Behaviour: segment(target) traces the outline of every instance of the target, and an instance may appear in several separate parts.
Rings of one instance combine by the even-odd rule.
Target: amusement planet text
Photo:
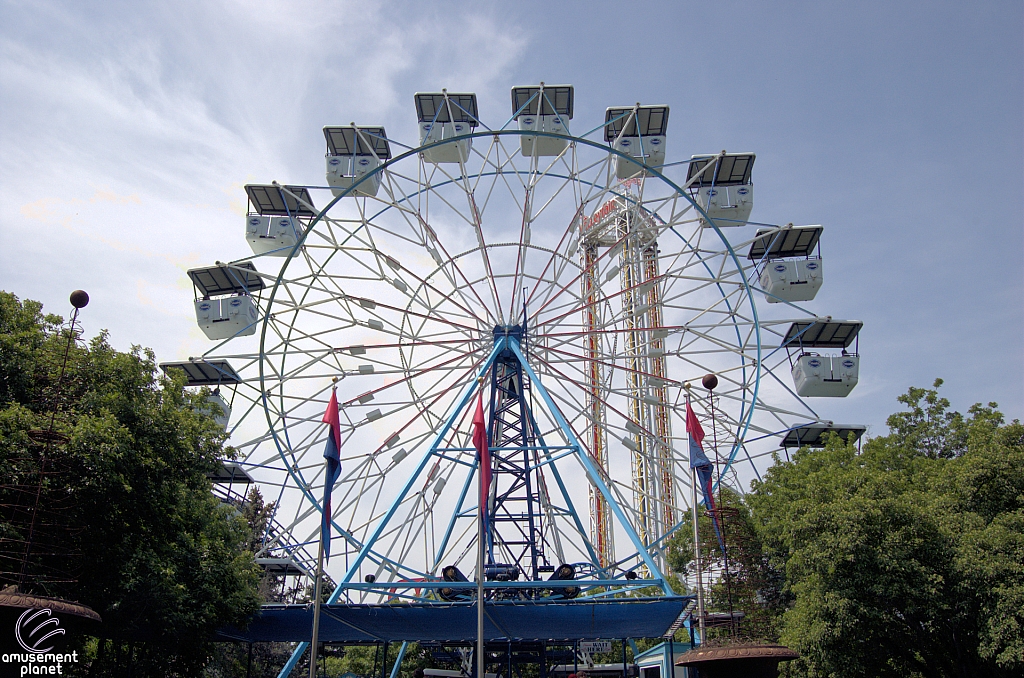
[[[78,663],[77,651],[69,653],[4,653],[0,658],[3,664],[20,664],[19,676],[50,675],[62,675],[63,663]]]

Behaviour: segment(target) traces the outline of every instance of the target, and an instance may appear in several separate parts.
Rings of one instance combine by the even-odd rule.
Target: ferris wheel
[[[608,108],[603,121],[575,122],[573,87],[542,85],[512,89],[511,117],[497,127],[480,120],[475,94],[440,92],[414,95],[421,139],[414,147],[390,138],[382,126],[327,126],[325,186],[249,185],[245,234],[254,256],[188,272],[196,287],[196,318],[212,344],[203,356],[164,366],[186,370],[191,385],[208,386],[237,454],[221,483],[255,482],[277,509],[260,558],[284,573],[310,573],[319,529],[323,486],[324,412],[335,388],[342,427],[342,471],[334,492],[330,572],[339,585],[333,598],[361,602],[458,600],[475,570],[478,459],[471,440],[471,421],[478,392],[486,404],[493,479],[488,493],[487,580],[508,583],[501,595],[574,597],[655,585],[666,589],[664,548],[692,500],[685,420],[688,403],[701,421],[723,482],[740,490],[764,470],[777,450],[819,442],[830,431],[860,436],[864,427],[838,425],[817,415],[812,398],[844,396],[858,383],[858,323],[821,316],[809,306],[822,282],[821,227],[752,222],[754,153],[717,153],[666,163],[669,107],[639,105]],[[574,586],[551,587],[550,580],[569,580]]]

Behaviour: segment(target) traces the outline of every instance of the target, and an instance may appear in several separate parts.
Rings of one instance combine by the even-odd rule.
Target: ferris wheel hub
[[[513,337],[521,343],[522,339],[526,334],[523,325],[496,325],[493,330],[493,336],[495,344],[505,340],[506,337]]]

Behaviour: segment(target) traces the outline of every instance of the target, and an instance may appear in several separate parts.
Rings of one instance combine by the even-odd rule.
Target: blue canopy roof
[[[499,601],[485,605],[485,635],[487,640],[556,640],[650,638],[663,636],[683,613],[691,596],[671,597],[557,601]],[[351,643],[388,641],[473,642],[476,638],[477,607],[472,602],[452,603],[368,605],[342,604],[326,605],[321,608],[319,637],[322,642]],[[313,611],[310,605],[269,605],[264,607],[245,630],[226,628],[218,631],[218,640],[254,642],[297,642],[310,640]]]

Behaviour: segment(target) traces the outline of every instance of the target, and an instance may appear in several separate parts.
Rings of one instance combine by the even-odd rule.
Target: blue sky
[[[640,102],[670,104],[668,161],[723,149],[757,152],[755,220],[825,225],[826,283],[813,305],[822,315],[863,320],[861,383],[850,397],[821,408],[837,421],[867,423],[880,434],[900,392],[942,376],[953,405],[962,410],[977,401],[996,401],[1011,418],[1024,411],[1024,39],[1024,6],[1019,2],[718,2],[433,3],[295,2],[0,2],[0,288],[44,302],[48,311],[67,314],[69,291],[84,287],[93,297],[83,317],[89,335],[108,328],[115,346],[150,345],[162,361],[199,354],[208,344],[194,324],[187,268],[249,254],[241,233],[242,185],[253,180],[322,184],[323,124],[384,123],[393,137],[415,141],[412,93],[442,88],[478,92],[482,118],[498,125],[508,116],[508,89],[514,85],[563,82],[576,86],[577,118],[599,120],[606,106]]]

